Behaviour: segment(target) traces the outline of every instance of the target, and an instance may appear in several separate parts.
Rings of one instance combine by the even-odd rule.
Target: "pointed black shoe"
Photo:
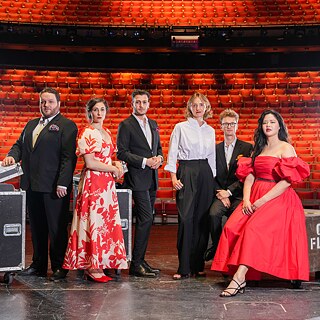
[[[129,275],[136,276],[136,277],[140,277],[155,278],[157,273],[151,272],[148,270],[141,264],[137,266],[135,266],[132,264],[131,263],[129,271]]]
[[[30,266],[23,270],[18,273],[18,275],[23,276],[32,276],[45,277],[47,276],[47,272],[43,271],[41,271],[31,265]]]
[[[52,281],[59,281],[65,279],[68,272],[68,270],[62,269],[57,269],[52,275],[49,279]]]
[[[161,270],[160,269],[156,269],[152,267],[144,260],[142,263],[142,265],[147,271],[152,273],[159,274]]]

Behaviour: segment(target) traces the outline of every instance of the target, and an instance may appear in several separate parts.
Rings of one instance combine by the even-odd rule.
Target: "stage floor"
[[[54,283],[45,278],[15,276],[13,283],[8,286],[2,283],[0,287],[0,320],[54,319],[101,320],[108,319],[112,320],[145,319],[196,319],[261,320],[270,319],[301,320],[320,319],[320,282],[313,280],[302,284],[302,289],[292,290],[290,282],[276,279],[265,279],[258,283],[250,283],[244,294],[240,294],[233,298],[220,298],[219,293],[226,287],[227,281],[218,273],[210,271],[210,263],[206,264],[207,277],[203,279],[192,278],[181,281],[172,281],[172,276],[177,270],[177,260],[175,244],[176,240],[177,225],[153,225],[147,256],[147,260],[151,265],[162,269],[159,277],[155,279],[145,279],[128,276],[128,271],[122,271],[121,281],[113,281],[103,284],[89,282],[79,277],[76,271],[70,272],[64,282]],[[29,227],[27,234],[26,258],[28,266],[31,261],[31,245]]]

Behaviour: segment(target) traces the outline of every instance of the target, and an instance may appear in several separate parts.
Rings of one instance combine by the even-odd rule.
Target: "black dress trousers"
[[[179,166],[177,172],[177,177],[184,185],[182,189],[177,191],[176,198],[178,213],[178,234],[177,245],[179,260],[179,264],[178,273],[185,274],[201,272],[204,268],[204,261],[203,256],[207,246],[209,233],[208,222],[208,218],[209,210],[214,198],[215,182],[211,168],[206,159],[202,160],[187,160],[179,161]]]

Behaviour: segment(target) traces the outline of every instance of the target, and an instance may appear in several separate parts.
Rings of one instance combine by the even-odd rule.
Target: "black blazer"
[[[235,174],[237,167],[237,159],[239,156],[250,157],[253,147],[251,144],[237,139],[235,147],[230,161],[229,170],[228,170],[225,156],[224,141],[216,145],[216,166],[217,170],[216,181],[218,184],[218,189],[230,190],[234,198],[242,199],[243,193],[242,195],[243,184],[238,179]]]
[[[32,147],[32,137],[33,131],[39,122],[39,118],[29,121],[24,128],[19,138],[9,151],[8,156],[12,156],[16,162],[22,161],[22,168],[24,173],[21,177],[21,188],[25,190],[30,189],[37,192],[55,192],[57,185],[68,187],[72,187],[72,179],[77,157],[75,153],[76,145],[77,127],[74,122],[64,117],[59,113],[42,130],[36,142],[34,147]]]
[[[143,158],[148,158],[159,155],[163,156],[158,126],[155,120],[148,119],[152,135],[152,147],[151,149],[144,134],[138,122],[135,117],[132,115],[120,123],[119,125],[117,137],[117,158],[127,163],[128,171],[124,176],[124,187],[127,187],[135,191],[145,191],[150,189],[153,178],[156,184],[156,189],[158,186],[158,170],[154,170],[147,166],[142,170],[142,166]]]

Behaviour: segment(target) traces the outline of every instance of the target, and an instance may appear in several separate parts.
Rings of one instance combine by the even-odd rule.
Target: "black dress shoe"
[[[142,265],[147,271],[152,273],[159,274],[161,270],[159,269],[152,268],[145,260],[142,263]]]
[[[121,270],[119,269],[114,269],[114,272],[113,272],[109,269],[103,269],[103,273],[110,278],[114,280],[120,280],[121,276]]]
[[[47,275],[48,274],[44,271],[41,271],[36,268],[32,266],[30,266],[25,269],[19,272],[19,275],[22,276],[31,276],[46,277]]]
[[[68,272],[68,270],[61,269],[57,269],[52,275],[50,278],[51,281],[58,281],[63,280],[66,276]]]
[[[156,277],[156,273],[152,272],[151,272],[148,270],[141,264],[137,266],[135,266],[132,264],[131,263],[129,271],[129,275],[131,275],[139,277],[147,277],[152,278]]]
[[[204,254],[204,259],[205,261],[209,261],[213,259],[215,254],[215,252],[214,247],[211,247],[207,249]]]

